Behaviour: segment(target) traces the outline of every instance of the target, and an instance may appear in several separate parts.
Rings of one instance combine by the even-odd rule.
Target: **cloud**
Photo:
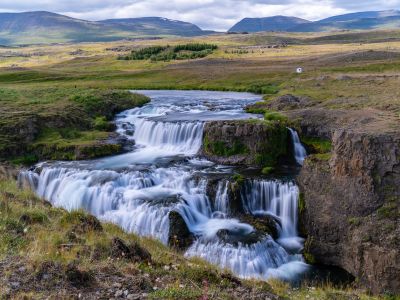
[[[282,15],[295,16],[311,20],[316,20],[343,13],[358,11],[393,9],[400,7],[400,0],[366,0],[360,1],[338,0],[167,0],[47,0],[0,0],[0,11],[10,11],[17,12],[21,11],[44,10],[61,13],[74,17],[92,20],[98,20],[110,18],[119,18],[153,16],[159,16],[191,22],[197,24],[203,29],[226,30],[238,21],[245,17],[263,17],[275,15]]]

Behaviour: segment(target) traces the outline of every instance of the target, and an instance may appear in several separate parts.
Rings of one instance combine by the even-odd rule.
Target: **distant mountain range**
[[[228,32],[249,32],[272,31],[286,31],[290,29],[299,25],[313,23],[310,21],[294,17],[280,16],[272,16],[274,17],[258,18],[246,18],[242,20],[233,26]]]
[[[45,43],[86,42],[109,41],[131,38],[170,36],[199,36],[214,33],[213,31],[206,31],[191,23],[156,17],[113,19],[99,21],[88,21],[44,11],[36,12],[12,13],[0,13],[0,45],[40,44]],[[354,13],[336,16],[314,22],[295,17],[281,16],[276,16],[264,18],[245,18],[232,27],[229,31],[234,32],[286,31],[291,32],[314,32],[344,30],[360,30],[394,28],[400,28],[400,11],[396,10],[388,11],[374,11]]]
[[[394,10],[388,11],[373,11],[353,13],[336,16],[313,22],[293,17],[277,16],[262,18],[245,18],[233,26],[228,32],[249,32],[272,31],[303,32],[317,32],[343,30],[362,30],[375,29],[400,28],[400,11]]]
[[[37,12],[13,13],[0,13],[0,44],[6,45],[21,44],[72,42],[108,41],[148,36],[198,36],[212,33],[210,31],[204,31],[197,26],[190,23],[162,18],[154,17],[123,19],[113,19],[101,21],[89,21],[77,19],[54,13],[48,12],[41,11]]]

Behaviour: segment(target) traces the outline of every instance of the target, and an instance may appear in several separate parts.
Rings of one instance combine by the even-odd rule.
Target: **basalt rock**
[[[396,294],[400,293],[400,150],[400,133],[392,130],[385,132],[381,130],[368,130],[364,129],[342,129],[332,130],[332,141],[333,149],[331,157],[311,156],[306,160],[298,180],[301,192],[300,219],[301,227],[308,237],[306,243],[307,256],[316,262],[342,267],[356,277],[358,283],[375,293],[383,293]],[[320,133],[324,136],[324,131],[317,128],[305,128],[305,132]]]
[[[194,237],[188,228],[186,223],[183,218],[179,213],[175,211],[171,211],[169,214],[169,221],[170,223],[169,228],[168,245],[173,248],[182,251],[186,250],[194,241]]]
[[[242,165],[258,167],[273,166],[277,164],[280,158],[288,155],[288,141],[289,137],[286,125],[281,122],[268,122],[253,120],[248,121],[214,121],[206,123],[204,128],[203,145],[201,152],[207,159],[220,164],[237,165]]]

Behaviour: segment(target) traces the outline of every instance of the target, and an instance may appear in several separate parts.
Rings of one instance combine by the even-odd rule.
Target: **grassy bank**
[[[115,114],[121,111],[143,105],[149,101],[147,97],[121,90],[66,87],[33,87],[20,86],[11,88],[0,88],[0,98],[2,118],[0,122],[0,160],[5,159],[20,163],[28,163],[41,159],[68,159],[91,158],[104,155],[108,155],[120,151],[120,145],[108,141],[109,135],[114,129],[111,122]]]
[[[278,281],[263,282],[240,280],[225,271],[221,271],[199,259],[186,259],[179,253],[167,248],[159,242],[124,232],[115,225],[103,223],[83,212],[68,212],[62,209],[53,207],[30,192],[19,190],[14,181],[0,179],[0,268],[0,294],[4,297],[36,299],[51,297],[81,296],[86,297],[98,293],[103,296],[113,297],[117,294],[153,299],[198,299],[203,296],[212,299],[241,299],[246,298],[263,299],[268,296],[275,300],[280,296],[284,299],[349,299],[356,296],[360,299],[380,299],[370,297],[353,290],[339,290],[331,286],[292,288]]]

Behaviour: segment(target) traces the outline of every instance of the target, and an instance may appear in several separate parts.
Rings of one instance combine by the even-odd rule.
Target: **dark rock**
[[[169,228],[168,245],[173,248],[182,251],[186,250],[194,241],[194,236],[189,230],[186,223],[182,217],[179,213],[175,211],[171,211],[169,214],[169,221],[170,223]]]
[[[237,245],[240,243],[246,245],[250,245],[259,242],[265,238],[265,234],[262,234],[264,233],[258,231],[254,231],[248,234],[244,235],[233,232],[226,229],[222,229],[217,232],[217,237],[223,242],[228,244]]]
[[[385,132],[383,127],[375,131],[364,126],[360,129],[353,125],[353,130],[347,129],[335,130],[332,136],[333,151],[330,159],[322,159],[312,156],[306,160],[298,180],[303,200],[300,209],[300,223],[308,237],[306,244],[308,255],[315,262],[341,267],[356,277],[359,284],[375,293],[387,293],[396,294],[400,293],[400,206],[400,134],[396,132]]]
[[[122,239],[116,237],[112,239],[111,246],[111,255],[113,258],[124,259],[129,260],[135,262],[151,262],[151,256],[149,252],[138,244],[139,243],[134,242],[130,244],[126,244]]]
[[[103,228],[99,220],[94,216],[85,213],[77,212],[72,214],[74,214],[76,224],[73,226],[72,231],[76,233],[87,233],[91,231],[99,231],[99,232],[103,231]]]
[[[201,152],[208,159],[219,164],[236,165],[242,165],[258,167],[272,166],[278,163],[280,157],[284,157],[288,154],[287,143],[289,136],[287,126],[284,122],[268,122],[251,120],[249,121],[219,121],[207,122],[204,128],[203,146]]]
[[[244,214],[239,216],[239,220],[244,223],[250,224],[252,226],[258,231],[264,234],[267,234],[271,236],[276,240],[279,236],[279,229],[281,226],[280,220],[275,217],[271,215],[261,216],[257,216],[247,215]]]
[[[308,107],[313,105],[314,104],[312,100],[310,98],[306,97],[300,97],[289,94],[275,98],[267,104],[267,108],[274,111],[290,110]]]

